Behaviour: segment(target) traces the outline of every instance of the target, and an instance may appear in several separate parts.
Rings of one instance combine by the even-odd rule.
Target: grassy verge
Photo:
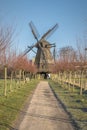
[[[78,130],[87,130],[87,94],[85,93],[81,96],[80,94],[79,96],[79,91],[78,89],[80,88],[75,88],[74,92],[71,92],[63,87],[60,87],[62,86],[58,83],[56,83],[50,80],[50,82],[49,80],[50,85],[58,98],[60,99],[68,113],[70,113],[72,120],[76,120],[75,121],[79,128],[75,128]]]
[[[37,80],[32,80],[27,83],[23,85],[19,88],[16,89],[16,91],[10,92],[8,93],[7,97],[6,97],[2,95],[0,95],[0,130],[12,130],[13,128],[11,126],[12,122],[16,119],[18,114],[21,110],[21,108],[22,108],[25,101],[29,96],[35,89],[38,82]]]

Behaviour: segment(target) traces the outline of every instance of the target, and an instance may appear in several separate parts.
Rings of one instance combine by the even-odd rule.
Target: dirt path
[[[53,93],[50,88],[48,84],[49,83],[45,81],[41,81],[38,85],[32,98],[30,102],[30,103],[23,120],[20,125],[18,130],[74,130],[71,124],[70,125],[70,121],[68,117],[68,116],[63,109],[60,103],[58,103],[58,102],[53,94]]]

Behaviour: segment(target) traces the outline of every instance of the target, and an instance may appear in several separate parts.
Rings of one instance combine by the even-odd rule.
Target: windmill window
[[[41,42],[41,47],[43,47],[43,44]]]
[[[42,64],[42,68],[45,68],[45,66],[46,65]]]
[[[47,48],[47,45],[45,45],[45,48]]]
[[[42,64],[42,69],[44,67]]]

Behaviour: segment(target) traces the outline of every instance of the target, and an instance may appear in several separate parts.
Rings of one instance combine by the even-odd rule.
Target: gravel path
[[[24,117],[24,118],[21,123],[18,130],[74,130],[71,124],[67,114],[66,114],[61,105],[56,99],[52,91],[51,90],[47,81],[41,81],[38,85],[35,91],[31,100],[28,108]]]

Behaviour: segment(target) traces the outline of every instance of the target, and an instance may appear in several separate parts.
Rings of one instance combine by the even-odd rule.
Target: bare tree
[[[12,42],[12,38],[13,34],[12,28],[10,27],[4,28],[6,27],[1,27],[0,30],[0,63],[1,65],[5,65],[7,62],[7,58],[8,56],[7,51],[8,53],[8,48],[9,48]]]
[[[67,62],[75,61],[76,57],[76,52],[71,46],[68,46],[61,48],[59,52],[59,57],[62,61]]]

